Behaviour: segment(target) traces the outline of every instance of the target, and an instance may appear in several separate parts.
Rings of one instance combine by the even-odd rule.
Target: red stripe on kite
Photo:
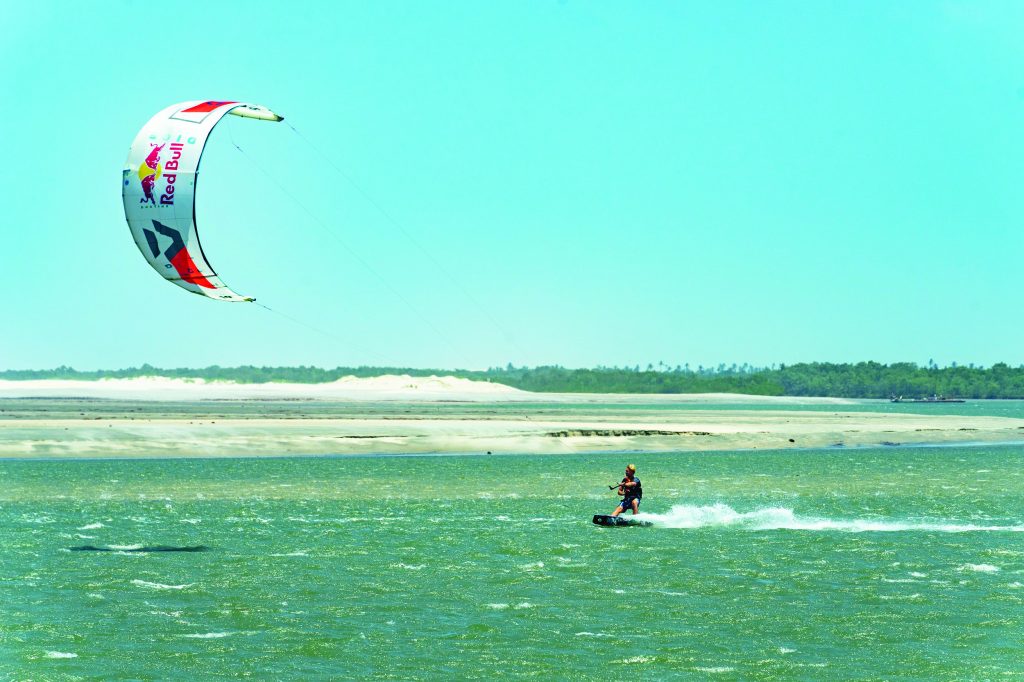
[[[187,249],[181,248],[170,261],[172,265],[184,281],[206,288],[215,289],[216,287],[199,272]]]
[[[183,109],[181,113],[208,113],[224,105],[237,103],[233,101],[206,101],[186,109]]]

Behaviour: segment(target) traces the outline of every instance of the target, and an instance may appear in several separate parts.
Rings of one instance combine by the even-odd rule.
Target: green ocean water
[[[13,680],[288,679],[476,679],[496,676],[553,679],[841,679],[1002,680],[1024,676],[1024,447],[980,446],[572,456],[474,456],[48,461],[0,461],[0,678]],[[606,488],[635,460],[646,491],[642,509],[655,527],[610,529],[591,525],[593,513],[610,513],[617,499]],[[69,551],[82,545],[129,548],[157,545],[210,547],[197,553]]]

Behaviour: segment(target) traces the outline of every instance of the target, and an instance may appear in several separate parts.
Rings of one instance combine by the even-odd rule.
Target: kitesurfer
[[[624,497],[611,516],[616,517],[623,513],[627,509],[631,509],[634,515],[638,513],[638,509],[639,503],[642,498],[642,492],[641,481],[636,475],[636,466],[633,464],[627,464],[625,471],[625,476],[619,484],[617,494]]]

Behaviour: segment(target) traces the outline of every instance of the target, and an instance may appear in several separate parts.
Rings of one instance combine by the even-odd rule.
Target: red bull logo
[[[160,205],[173,205],[176,178],[176,174],[184,145],[180,143],[170,143],[171,159],[161,165],[161,154],[167,143],[160,144],[150,143],[152,148],[147,156],[139,167],[138,175],[143,193],[140,203],[149,203],[156,205],[155,190],[156,182],[162,178],[166,184],[160,197]]]
[[[139,167],[138,174],[144,196],[139,203],[151,203],[155,204],[154,192],[153,191],[156,181],[162,175],[162,167],[160,163],[160,153],[166,144],[156,145],[151,143],[152,148],[150,152]]]

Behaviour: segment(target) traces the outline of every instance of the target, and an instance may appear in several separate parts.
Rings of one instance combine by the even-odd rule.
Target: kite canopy
[[[159,112],[141,129],[131,146],[123,172],[122,196],[126,218],[136,244],[150,266],[168,280],[193,293],[224,301],[253,301],[228,288],[209,264],[199,241],[194,212],[196,181],[200,159],[209,134],[225,114],[271,121],[282,121],[282,117],[262,106],[229,101],[191,101],[173,105]]]

